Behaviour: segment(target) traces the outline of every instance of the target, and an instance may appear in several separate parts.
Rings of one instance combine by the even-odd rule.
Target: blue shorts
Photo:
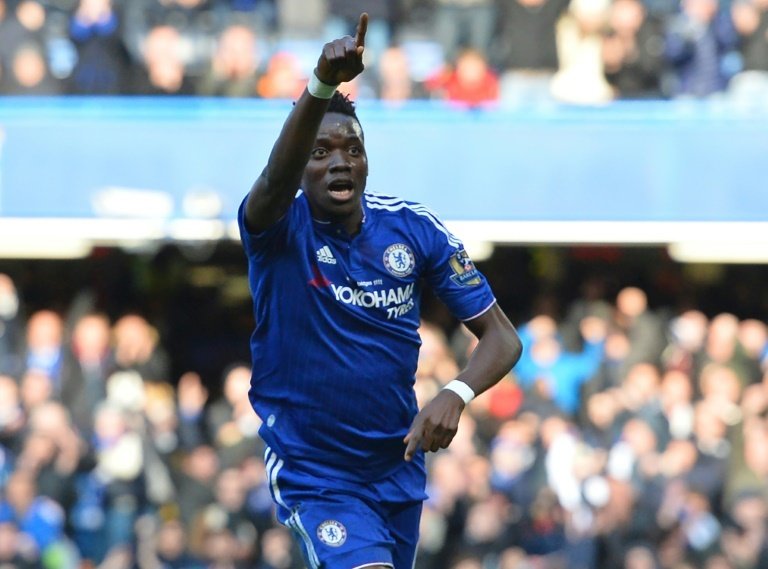
[[[277,508],[277,516],[280,522],[291,529],[300,544],[309,569],[354,569],[378,565],[401,569],[413,569],[423,500],[391,501],[403,481],[419,483],[423,476],[423,470],[419,464],[407,464],[392,477],[371,485],[345,483],[343,489],[331,487],[325,480],[291,469],[268,447],[265,454],[265,464],[271,492]]]

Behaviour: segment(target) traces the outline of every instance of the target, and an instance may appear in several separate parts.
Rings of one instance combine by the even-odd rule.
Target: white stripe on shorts
[[[299,516],[298,511],[294,511],[288,519],[287,522],[288,527],[294,530],[301,538],[305,545],[311,567],[310,569],[318,569],[320,566],[320,561],[315,551],[313,543],[302,523]]]

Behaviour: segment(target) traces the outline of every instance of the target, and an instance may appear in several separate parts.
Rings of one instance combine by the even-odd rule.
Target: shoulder
[[[366,207],[379,219],[388,219],[401,225],[405,224],[412,231],[427,234],[431,234],[446,240],[448,244],[457,247],[461,246],[460,240],[454,237],[442,221],[437,213],[427,206],[418,202],[406,200],[400,197],[370,192],[365,192],[364,197]]]
[[[238,211],[238,223],[242,242],[255,239],[259,240],[270,237],[274,234],[286,229],[288,225],[301,227],[305,225],[310,216],[309,209],[305,194],[300,189],[285,214],[269,228],[259,233],[254,233],[248,226],[246,215],[246,210],[247,204],[250,194],[246,195],[240,205]]]

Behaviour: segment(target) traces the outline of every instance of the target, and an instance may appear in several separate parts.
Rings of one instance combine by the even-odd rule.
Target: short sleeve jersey
[[[419,349],[419,307],[423,283],[427,283],[458,319],[467,321],[486,312],[496,302],[486,280],[469,259],[460,241],[454,237],[431,211],[422,205],[383,195],[364,193],[362,202],[364,217],[360,232],[351,238],[340,225],[313,220],[306,196],[301,192],[281,220],[264,232],[253,235],[245,226],[243,201],[239,213],[240,234],[249,261],[249,280],[256,324],[251,340],[253,370],[249,398],[263,424],[259,433],[268,445],[289,461],[315,474],[365,482],[385,477],[403,463],[404,438],[418,409],[413,388]]]

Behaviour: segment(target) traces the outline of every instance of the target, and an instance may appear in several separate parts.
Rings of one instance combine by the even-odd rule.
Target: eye
[[[313,149],[311,153],[311,157],[317,159],[321,159],[327,156],[328,155],[328,151],[324,148],[320,147]]]
[[[362,147],[358,146],[351,146],[348,151],[349,154],[353,156],[359,156],[363,154],[363,152]]]

